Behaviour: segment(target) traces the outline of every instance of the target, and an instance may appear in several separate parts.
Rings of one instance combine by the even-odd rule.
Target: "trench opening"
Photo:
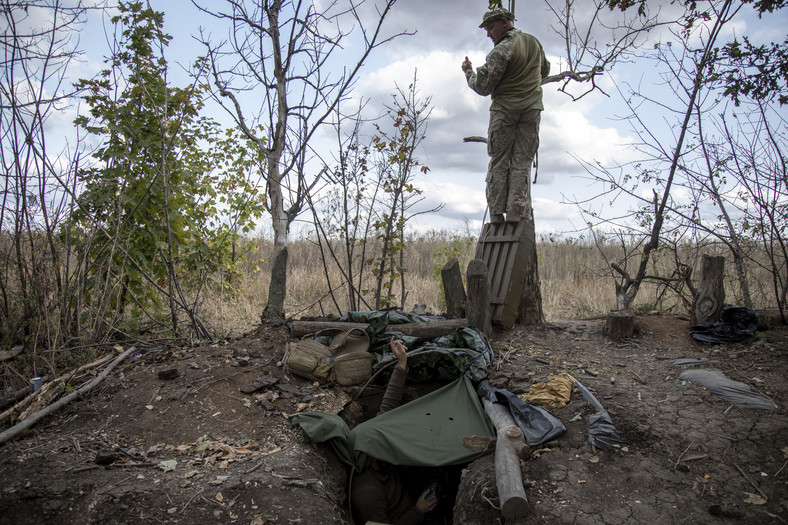
[[[404,466],[397,467],[404,488],[408,491],[411,501],[415,502],[426,488],[435,483],[437,486],[438,506],[426,515],[422,525],[452,525],[454,521],[454,509],[463,469],[469,465],[465,464],[438,467]],[[339,415],[352,427],[375,417],[379,410],[385,390],[385,380],[380,384],[370,384],[360,394],[357,399],[347,405]],[[410,383],[406,385],[402,405],[430,393],[448,384],[446,381],[430,381],[432,382]],[[345,506],[349,516],[353,514],[346,500]],[[363,525],[354,518],[354,525]],[[348,484],[346,492],[351,488]]]

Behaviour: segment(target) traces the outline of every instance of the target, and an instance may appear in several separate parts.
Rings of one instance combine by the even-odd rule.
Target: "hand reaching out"
[[[473,68],[471,62],[467,56],[466,56],[464,61],[462,63],[461,67],[463,71],[466,71]]]
[[[401,340],[395,339],[392,335],[390,342],[390,347],[393,353],[398,360],[398,364],[403,370],[407,370],[407,349]]]

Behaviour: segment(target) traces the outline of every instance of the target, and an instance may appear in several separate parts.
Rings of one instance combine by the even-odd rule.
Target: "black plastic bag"
[[[759,328],[757,314],[753,311],[743,307],[729,306],[724,308],[720,321],[703,323],[690,328],[689,332],[692,337],[699,341],[711,343],[729,343],[742,341],[752,336]]]
[[[581,383],[575,378],[571,376],[574,381],[574,386],[578,388],[587,402],[598,410],[589,417],[588,440],[591,445],[602,450],[606,450],[616,445],[621,445],[625,444],[614,425],[608,412],[592,393]]]
[[[482,398],[494,402],[507,404],[516,424],[523,432],[526,443],[530,446],[536,446],[554,439],[566,433],[566,429],[562,422],[543,407],[524,402],[516,395],[507,390],[492,387],[487,381],[482,381],[477,388],[477,394]]]

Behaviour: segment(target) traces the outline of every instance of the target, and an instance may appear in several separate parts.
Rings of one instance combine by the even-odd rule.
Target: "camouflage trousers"
[[[509,218],[522,217],[530,213],[531,203],[530,172],[539,144],[539,129],[541,110],[532,109],[513,112],[491,111],[488,132],[488,154],[490,159],[486,181],[486,194],[490,215],[498,215],[507,213]]]

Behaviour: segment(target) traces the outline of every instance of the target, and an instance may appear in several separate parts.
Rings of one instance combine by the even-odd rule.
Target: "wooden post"
[[[495,451],[495,463],[496,481],[501,511],[507,523],[515,522],[526,517],[529,512],[529,507],[522,481],[522,473],[520,465],[520,458],[528,454],[530,450],[526,443],[522,432],[516,424],[508,408],[504,405],[483,399],[484,408],[497,430],[497,439]]]
[[[448,319],[465,317],[466,303],[466,293],[463,285],[461,272],[458,259],[457,257],[452,257],[441,270],[441,275],[446,303]]]
[[[700,281],[696,289],[690,319],[691,327],[706,322],[714,322],[719,320],[723,309],[725,297],[724,284],[724,257],[703,255],[701,264]]]
[[[635,315],[633,311],[627,309],[625,310],[611,310],[607,316],[604,331],[611,339],[618,339],[631,337],[634,333],[634,323]]]
[[[490,281],[486,264],[477,258],[469,262],[467,270],[467,280],[468,292],[466,304],[466,315],[469,324],[481,331],[489,338],[492,334],[492,311],[490,303]]]
[[[522,262],[524,268],[525,280],[515,323],[522,326],[532,326],[544,324],[541,289],[538,267],[538,262],[533,214],[532,208],[528,218],[523,218],[524,228],[520,242],[524,247]]]

